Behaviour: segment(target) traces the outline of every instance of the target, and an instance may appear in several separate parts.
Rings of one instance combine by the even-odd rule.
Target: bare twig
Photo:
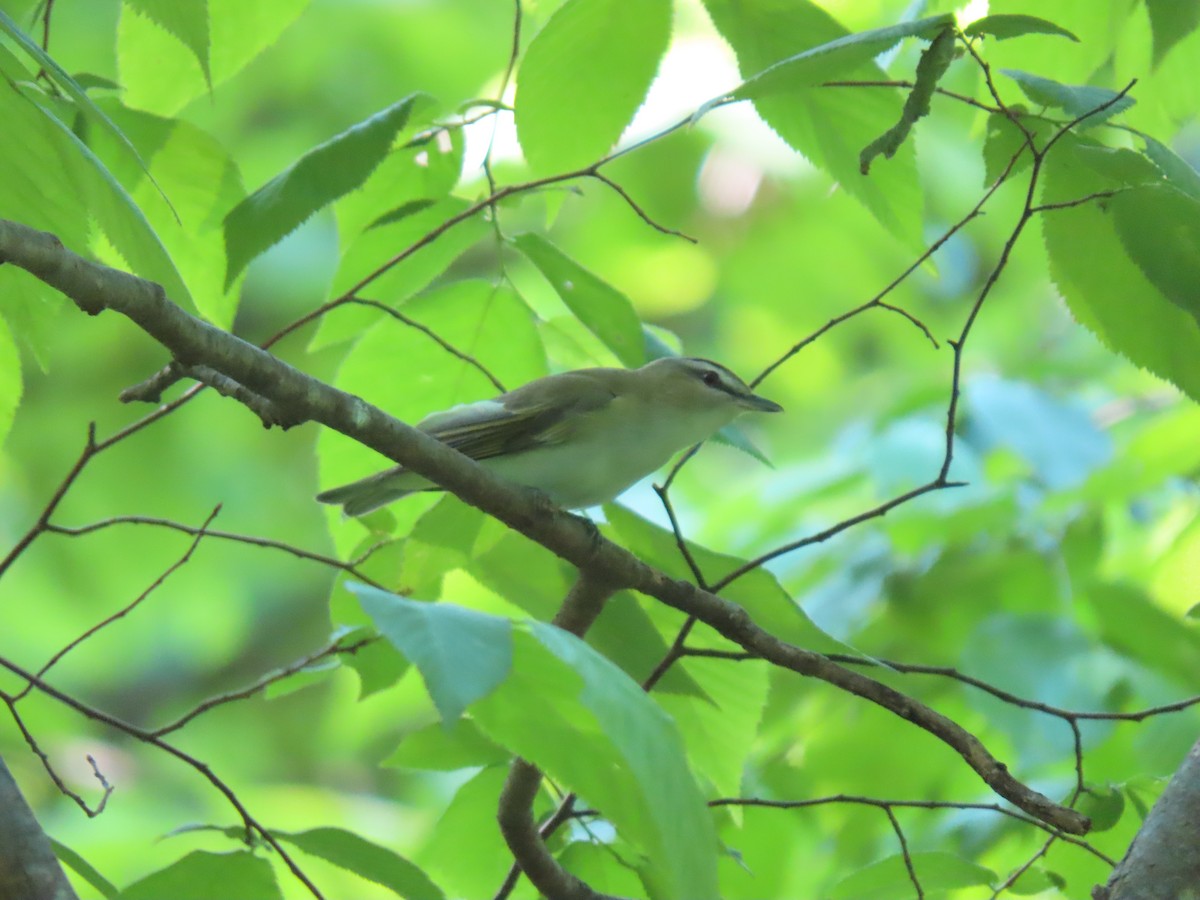
[[[151,733],[86,704],[61,691],[4,657],[0,657],[0,666],[30,684],[40,692],[58,701],[84,716],[130,736],[143,743],[154,746],[181,761],[203,776],[235,809],[248,831],[261,837],[277,853],[279,858],[315,899],[324,900],[324,895],[303,871],[295,860],[269,830],[253,817],[236,793],[205,763]]]

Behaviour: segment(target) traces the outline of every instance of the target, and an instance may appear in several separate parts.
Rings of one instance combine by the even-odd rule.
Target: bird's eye
[[[718,374],[712,370],[708,370],[703,373],[701,377],[705,384],[711,387],[718,387],[720,383],[720,379]]]

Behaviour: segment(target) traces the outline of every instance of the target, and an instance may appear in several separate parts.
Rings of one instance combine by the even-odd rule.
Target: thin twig
[[[335,640],[304,658],[266,675],[244,688],[209,698],[175,720],[150,732],[155,737],[162,737],[180,729],[200,715],[220,706],[233,702],[247,699],[263,691],[272,684],[283,680],[328,657],[344,654],[352,654],[378,639],[373,637],[359,639],[343,646],[340,639]]]
[[[42,677],[70,652],[105,628],[128,615],[139,606],[176,571],[189,562],[199,544],[207,532],[207,528],[220,512],[222,506],[218,505],[208,516],[202,525],[193,532],[195,536],[180,558],[175,561],[160,574],[136,597],[123,607],[87,629],[56,652],[50,658],[36,673],[37,677]],[[20,700],[32,689],[31,685],[27,685],[16,695],[15,700]],[[47,526],[47,530],[53,530],[53,526]]]
[[[280,859],[316,900],[324,900],[324,895],[303,871],[295,860],[267,828],[254,818],[236,793],[204,762],[147,731],[84,703],[56,688],[4,657],[0,657],[0,666],[30,684],[42,693],[60,702],[89,719],[102,723],[139,741],[156,747],[184,763],[200,774],[224,796],[240,817],[248,832],[259,835],[277,854]]]

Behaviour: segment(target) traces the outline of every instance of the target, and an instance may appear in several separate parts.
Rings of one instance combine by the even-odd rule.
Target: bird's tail
[[[430,482],[400,468],[393,468],[320,493],[316,498],[321,503],[341,505],[345,514],[352,517],[364,515],[407,495],[418,491],[430,489]]]

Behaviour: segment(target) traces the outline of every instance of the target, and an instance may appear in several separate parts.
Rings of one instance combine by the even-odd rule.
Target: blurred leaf
[[[7,139],[0,142],[0,170],[4,171],[4,190],[0,194],[0,214],[52,232],[70,249],[85,255],[101,242],[94,241],[96,223],[115,251],[97,254],[105,261],[129,267],[140,276],[160,283],[171,298],[186,305],[192,299],[167,251],[135,202],[88,146],[62,120],[28,95],[0,84],[0,117],[6,124]],[[0,45],[0,63],[9,53]],[[80,215],[80,203],[87,209],[88,215]]]
[[[834,77],[870,81],[886,80],[887,76],[871,59],[902,37],[923,33],[931,36],[951,21],[950,16],[939,16],[852,36],[825,11],[807,0],[797,0],[782,8],[772,0],[706,0],[705,6],[716,27],[736,52],[746,94],[753,97],[757,112],[785,141],[826,172],[869,209],[886,231],[907,246],[925,248],[920,229],[922,200],[914,153],[906,144],[886,166],[878,166],[868,179],[859,172],[859,151],[898,120],[903,106],[896,96],[884,91],[854,92],[852,97],[840,88],[806,89]],[[796,90],[775,90],[790,86]]]
[[[220,223],[225,214],[246,196],[239,169],[227,150],[210,134],[187,122],[167,119],[129,109],[109,98],[99,104],[142,150],[158,183],[172,197],[173,207],[169,207],[156,195],[157,189],[137,166],[129,164],[101,135],[93,139],[93,145],[138,202],[169,252],[202,316],[221,327],[231,328],[236,314],[240,283],[224,286],[225,250]]]
[[[509,677],[512,664],[511,626],[508,620],[445,603],[433,603],[409,600],[365,585],[351,584],[350,588],[385,637],[419,668],[428,690],[446,725],[452,725],[468,706],[491,693]]]
[[[328,658],[309,665],[291,674],[284,678],[273,682],[265,688],[264,695],[267,699],[275,699],[292,694],[310,686],[326,681],[331,675],[342,667],[341,661],[335,658]]]
[[[119,890],[106,879],[80,855],[70,848],[59,842],[51,839],[51,843],[55,856],[107,900],[117,897]]]
[[[1131,586],[1097,584],[1088,592],[1088,599],[1103,638],[1107,643],[1138,661],[1141,665],[1169,676],[1183,685],[1194,684],[1196,660],[1200,658],[1200,629],[1162,610],[1139,590]]]
[[[117,896],[119,900],[212,900],[217,897],[227,900],[282,900],[282,895],[271,865],[267,860],[245,851],[222,854],[199,851],[192,851],[174,863],[138,881],[121,891]]]
[[[359,700],[364,699],[395,684],[408,670],[410,663],[408,659],[398,651],[392,643],[386,640],[376,640],[343,658],[343,665],[355,671],[359,677],[360,685]]]
[[[229,79],[275,42],[309,5],[311,0],[256,0],[252,4],[239,0],[212,0],[180,2],[169,0],[152,0],[164,18],[169,15],[172,23],[192,36],[186,41],[165,24],[147,16],[123,13],[119,22],[116,46],[124,100],[129,106],[164,115],[175,114],[190,101]],[[201,6],[205,9],[207,20],[207,63],[210,75],[206,74],[193,46],[200,47],[199,23],[192,20],[194,14],[173,7]]]
[[[1155,67],[1159,64],[1175,44],[1193,32],[1200,23],[1200,5],[1174,0],[1145,0],[1145,5],[1149,15],[1153,38]]]
[[[515,107],[519,141],[532,169],[540,173],[571,170],[596,161],[614,145],[644,99],[669,41],[671,26],[671,3],[667,0],[644,0],[632,6],[623,0],[569,0],[558,9],[529,45],[519,70]]]
[[[972,379],[966,390],[972,434],[978,435],[986,446],[1009,446],[1029,463],[1039,480],[1051,489],[1063,489],[1079,485],[1093,472],[1113,457],[1112,441],[1108,435],[1097,427],[1083,410],[1050,397],[1030,385],[986,377]]]
[[[1164,185],[1127,190],[1111,198],[1111,209],[1117,233],[1130,257],[1153,284],[1170,300],[1200,323],[1200,201]]]
[[[572,259],[540,235],[527,233],[514,238],[514,243],[538,268],[573,313],[628,367],[637,367],[645,361],[645,348],[640,322],[628,298]]]
[[[850,875],[838,883],[829,896],[835,900],[906,900],[913,896],[913,886],[903,856],[894,855],[872,864]],[[996,879],[996,873],[953,854],[940,852],[919,852],[910,854],[911,862],[924,891],[929,892],[992,885]]]
[[[1034,866],[1024,871],[1008,888],[1009,893],[1019,896],[1027,896],[1040,894],[1046,891],[1054,889],[1061,890],[1067,886],[1066,880],[1056,873],[1037,866]]]
[[[237,205],[225,218],[225,242],[228,259],[224,285],[228,287],[251,261],[288,234],[317,211],[360,185],[384,158],[398,133],[407,123],[422,95],[412,94],[311,150],[291,166]]]
[[[987,35],[1000,40],[1032,34],[1063,36],[1077,43],[1080,39],[1070,31],[1048,20],[1029,15],[1017,14],[998,14],[983,17],[973,22],[964,29],[963,33],[969,37]]]
[[[425,874],[422,870],[395,852],[365,839],[354,833],[340,828],[325,827],[299,832],[273,832],[278,838],[294,845],[306,853],[316,856],[372,882],[382,885],[406,900],[444,900],[445,895]]]
[[[1109,830],[1119,822],[1125,807],[1123,787],[1110,785],[1102,788],[1094,785],[1088,785],[1077,807],[1078,811],[1091,820],[1091,833],[1097,833]]]
[[[175,0],[124,0],[128,5],[149,18],[176,37],[192,52],[211,88],[211,74],[209,62],[209,14],[207,2],[179,2]]]
[[[1044,106],[1061,109],[1073,117],[1085,117],[1076,125],[1076,129],[1094,126],[1134,105],[1134,99],[1109,89],[1091,85],[1068,85],[1026,72],[1003,68],[1003,73],[1018,83],[1025,95],[1034,103]]]
[[[429,841],[418,858],[423,868],[432,872],[435,880],[456,898],[491,897],[512,861],[512,856],[499,830],[496,814],[500,792],[508,773],[508,766],[497,766],[483,769],[459,788],[433,828]]]
[[[0,446],[2,446],[12,425],[16,410],[20,402],[22,393],[22,377],[19,353],[12,335],[4,318],[0,318]]]
[[[439,724],[431,725],[405,735],[398,746],[380,765],[391,767],[443,771],[455,771],[461,769],[503,764],[510,759],[510,754],[481,733],[475,723],[470,718],[461,718],[449,729]]]
[[[1097,336],[1106,346],[1180,387],[1194,399],[1200,400],[1200,372],[1190,361],[1200,358],[1200,333],[1193,318],[1165,298],[1128,257],[1110,219],[1096,204],[1085,204],[1055,211],[1044,218],[1043,231],[1052,275],[1075,318]],[[1070,154],[1075,142],[1068,137],[1047,160],[1042,203],[1073,201],[1111,186]]]
[[[573,635],[547,624],[529,621],[514,633],[513,675],[494,694],[473,706],[474,719],[490,737],[544,770],[552,780],[579,794],[599,809],[625,839],[637,846],[642,858],[635,863],[654,894],[709,900],[716,897],[715,837],[704,801],[687,766],[683,744],[669,717],[625,674]]]
[[[1146,148],[1146,154],[1158,167],[1166,177],[1169,184],[1194,200],[1200,201],[1200,174],[1185,160],[1167,146],[1147,135],[1142,135]]]
[[[0,9],[0,32],[5,34],[27,54],[37,62],[40,70],[44,71],[74,103],[76,109],[92,123],[98,126],[121,145],[124,151],[145,168],[134,146],[124,134],[91,99],[83,88],[36,42],[26,34],[8,14]]]

